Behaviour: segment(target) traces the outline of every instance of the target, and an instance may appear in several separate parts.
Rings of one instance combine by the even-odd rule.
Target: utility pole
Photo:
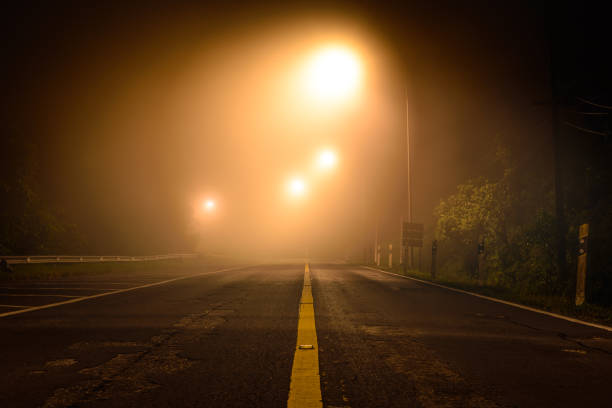
[[[557,33],[555,21],[551,21],[549,30],[550,64],[550,74],[552,101],[552,130],[554,165],[555,214],[556,216],[555,231],[556,239],[556,261],[558,269],[559,279],[562,291],[567,290],[568,278],[566,259],[566,224],[564,206],[564,191],[563,184],[560,115],[559,103],[560,103],[557,52],[557,42],[555,37]]]

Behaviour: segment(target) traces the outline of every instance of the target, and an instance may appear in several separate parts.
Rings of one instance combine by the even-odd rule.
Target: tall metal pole
[[[408,89],[406,84],[404,97],[405,101],[406,121],[406,138],[407,160],[407,222],[412,223],[413,219],[412,214],[412,150],[410,134],[409,106]],[[407,253],[408,260],[406,260],[411,269],[413,266],[413,248],[409,246]]]

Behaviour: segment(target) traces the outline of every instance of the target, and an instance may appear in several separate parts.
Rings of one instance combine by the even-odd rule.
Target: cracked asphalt
[[[297,331],[298,305],[304,278],[303,263],[254,266],[216,272],[214,267],[203,267],[196,273],[213,272],[163,284],[0,318],[0,407],[286,407]],[[612,333],[355,266],[313,263],[311,267],[323,405],[329,407],[482,407],[607,406],[612,375]],[[79,290],[92,295],[106,289],[125,288],[173,278],[172,270],[152,275],[143,271],[142,275],[105,275],[22,283],[3,283],[6,303],[24,295],[46,294],[71,296]],[[47,296],[32,296],[26,300],[42,304]]]

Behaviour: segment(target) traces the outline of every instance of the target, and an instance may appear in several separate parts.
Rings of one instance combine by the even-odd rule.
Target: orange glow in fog
[[[307,65],[305,72],[305,84],[307,93],[315,99],[322,101],[336,101],[352,97],[356,92],[360,85],[362,74],[362,68],[360,60],[358,56],[348,48],[341,46],[329,46],[320,50],[315,54]]]

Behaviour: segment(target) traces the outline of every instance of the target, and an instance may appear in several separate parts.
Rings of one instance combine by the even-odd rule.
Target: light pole
[[[406,131],[406,150],[407,163],[406,167],[407,175],[407,222],[411,224],[413,219],[412,214],[413,207],[412,204],[412,155],[413,151],[411,143],[410,130],[409,107],[408,89],[406,85],[404,89],[405,112],[406,122],[405,121]],[[408,264],[412,269],[413,265],[413,246],[405,247],[403,242],[403,236],[401,236],[400,239],[401,244],[400,248],[402,248],[401,252],[405,253],[407,259],[403,259],[405,267]],[[400,235],[403,235],[404,224],[403,223],[403,215],[401,221]],[[402,263],[402,259],[400,257],[400,263]]]
[[[362,78],[362,65],[360,59],[348,48],[341,46],[329,46],[322,48],[314,54],[306,68],[304,79],[307,93],[319,103],[338,103],[342,100],[353,97],[361,86]],[[411,225],[413,221],[412,166],[414,151],[410,133],[410,128],[408,88],[408,84],[404,85],[406,155],[406,184],[407,190],[405,207],[403,207],[400,218],[400,263],[412,268],[414,263],[414,247],[404,240],[404,220]],[[376,224],[375,255],[378,247],[378,220]],[[325,158],[322,154],[321,162],[333,161],[332,156]]]

